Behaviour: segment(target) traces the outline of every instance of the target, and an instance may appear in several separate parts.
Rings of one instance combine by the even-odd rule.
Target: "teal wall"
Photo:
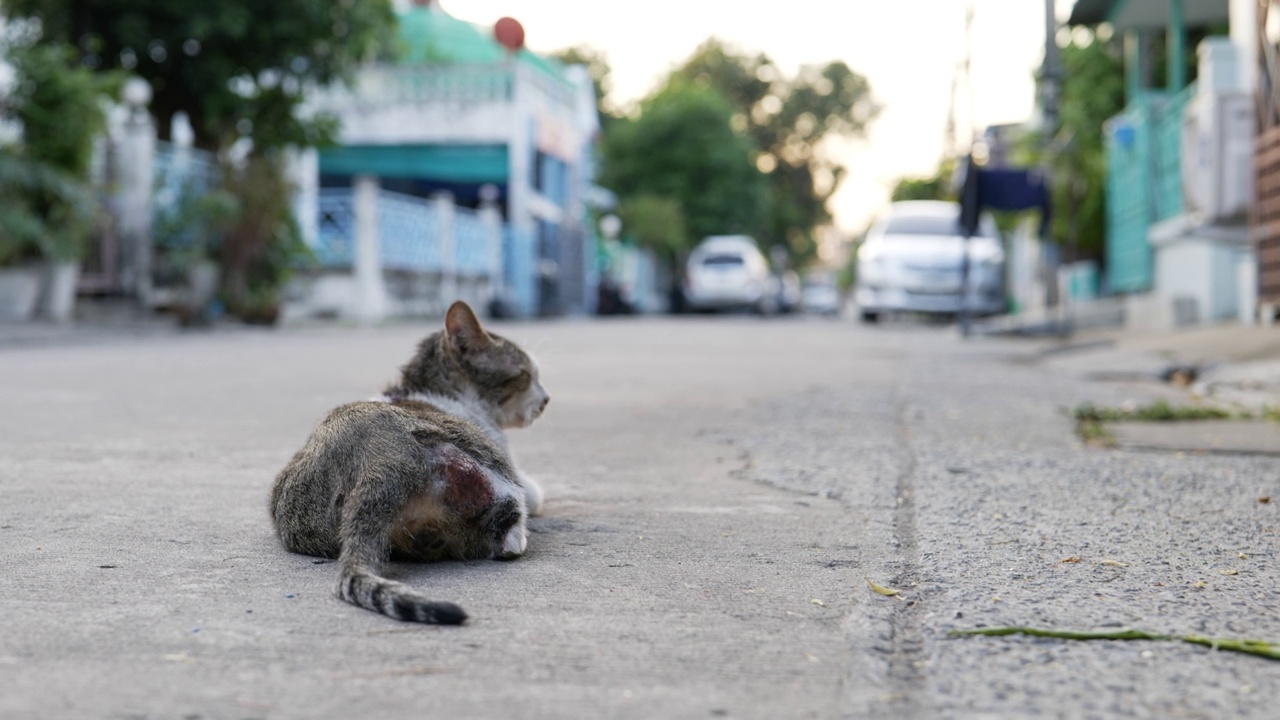
[[[504,145],[356,145],[321,149],[319,155],[320,175],[372,175],[391,178],[422,179],[458,183],[506,183],[508,178],[508,148]]]

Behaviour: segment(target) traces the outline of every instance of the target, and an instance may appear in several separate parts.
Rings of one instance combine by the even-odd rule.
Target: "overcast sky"
[[[953,75],[964,50],[964,0],[791,0],[776,4],[733,2],[726,0],[648,0],[642,3],[593,0],[442,0],[441,6],[453,16],[487,26],[509,14],[525,27],[527,45],[537,52],[548,52],[580,44],[602,49],[612,68],[613,100],[626,103],[646,95],[671,68],[687,58],[703,40],[714,35],[748,53],[764,52],[788,74],[803,64],[820,64],[839,59],[869,79],[874,95],[885,108],[866,139],[834,148],[837,159],[850,168],[832,205],[838,227],[849,233],[858,232],[885,204],[894,178],[932,173],[941,157]],[[1033,72],[1041,62],[1045,37],[1042,0],[972,0],[975,13],[972,35],[972,115],[977,126],[1025,121],[1031,118],[1034,98]],[[969,136],[966,91],[962,88],[958,115],[963,144]]]

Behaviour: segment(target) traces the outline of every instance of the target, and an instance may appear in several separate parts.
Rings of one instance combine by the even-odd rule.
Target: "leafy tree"
[[[0,0],[8,18],[37,21],[45,43],[67,42],[78,48],[81,63],[88,68],[125,70],[148,81],[154,94],[150,107],[160,138],[167,140],[174,115],[185,112],[192,127],[197,147],[220,153],[242,139],[251,140],[250,156],[243,166],[226,165],[224,181],[241,211],[220,254],[224,299],[233,312],[248,320],[272,318],[286,271],[303,250],[287,199],[289,191],[283,167],[283,147],[322,144],[331,140],[338,126],[333,116],[301,114],[305,92],[352,76],[360,61],[388,48],[394,17],[390,0],[227,0],[210,3],[177,3],[165,0]]]
[[[220,263],[223,273],[223,295],[229,310],[247,322],[273,324],[277,318],[281,290],[301,261],[312,257],[291,210],[291,193],[283,175],[284,170],[279,158],[271,155],[252,155],[240,166],[225,165],[223,171],[230,194],[239,200],[239,212],[218,249]]]
[[[696,238],[718,233],[753,232],[761,225],[766,186],[753,161],[755,151],[750,140],[732,127],[733,108],[718,92],[675,81],[644,102],[637,117],[620,120],[603,139],[604,160],[601,181],[624,199],[647,195],[679,201],[687,221],[689,237]]]
[[[931,177],[905,177],[897,180],[891,194],[891,202],[918,200],[956,200],[952,185],[952,175],[955,164],[954,159],[943,162]]]
[[[29,45],[30,38],[14,37],[8,54],[15,71],[14,89],[6,100],[8,113],[22,125],[22,143],[0,156],[0,259],[29,256],[33,250],[53,260],[76,260],[83,253],[97,215],[95,202],[87,183],[94,142],[106,126],[100,100],[115,91],[117,77],[96,74],[74,63],[74,49],[62,44]]]
[[[839,60],[820,66],[805,66],[795,77],[786,78],[768,56],[740,54],[713,37],[698,48],[690,59],[673,74],[701,88],[714,88],[724,95],[734,108],[734,123],[753,139],[758,149],[757,166],[768,178],[768,209],[759,233],[766,244],[783,241],[797,266],[811,260],[817,249],[812,230],[832,220],[827,204],[846,172],[842,165],[819,151],[822,140],[833,135],[850,137],[861,135],[880,110],[872,97],[868,81]]]
[[[188,114],[198,147],[218,151],[242,136],[252,137],[256,148],[317,144],[329,138],[335,127],[330,117],[304,118],[297,114],[306,90],[349,77],[359,61],[382,48],[395,21],[389,0],[275,0],[267,3],[238,0],[210,3],[177,3],[167,0],[4,0],[3,9],[9,18],[34,18],[40,23],[45,41],[69,43],[79,48],[82,63],[91,68],[119,68],[144,78],[154,90],[151,108],[161,139],[167,139],[172,119],[179,111]]]
[[[616,119],[618,115],[607,97],[612,88],[611,79],[612,70],[603,52],[588,46],[575,46],[552,53],[552,57],[567,65],[585,65],[592,80],[602,127],[607,133],[609,124]]]
[[[1102,259],[1104,255],[1106,228],[1105,199],[1107,164],[1103,129],[1106,121],[1123,110],[1125,99],[1122,53],[1119,38],[1104,42],[1095,38],[1083,44],[1074,42],[1062,49],[1063,81],[1059,103],[1059,129],[1049,142],[1041,131],[1026,134],[1015,147],[1015,163],[1028,166],[1048,166],[1050,173],[1050,195],[1052,215],[1049,231],[1050,238],[1069,252],[1074,244],[1074,256],[1063,257],[1068,262],[1083,258]]]
[[[674,263],[679,261],[683,253],[690,245],[692,239],[687,228],[687,223],[681,203],[673,198],[643,193],[622,200],[618,209],[618,213],[628,236],[632,237],[642,246],[650,249],[669,262]]]

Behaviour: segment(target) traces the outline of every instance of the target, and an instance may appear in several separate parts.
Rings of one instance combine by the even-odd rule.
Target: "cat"
[[[399,620],[438,624],[462,624],[468,615],[455,603],[431,600],[406,585],[380,576],[389,558],[428,561],[448,559],[510,559],[524,554],[527,543],[526,517],[541,510],[544,495],[536,482],[515,467],[503,430],[528,426],[541,415],[549,401],[534,360],[512,342],[485,330],[469,306],[459,300],[447,310],[443,329],[424,338],[396,381],[378,398],[339,406],[327,415],[276,479],[269,499],[277,536],[288,551],[339,560],[338,596],[343,600]]]

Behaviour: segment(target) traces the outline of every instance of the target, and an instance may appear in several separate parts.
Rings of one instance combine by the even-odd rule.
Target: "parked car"
[[[905,201],[892,204],[886,216],[872,227],[857,253],[856,300],[863,321],[876,322],[884,312],[903,311],[952,315],[966,308],[975,315],[999,314],[1005,307],[1004,272],[1005,257],[993,219],[983,214],[976,235],[968,240],[968,289],[962,299],[962,265],[965,242],[960,229],[958,204],[940,201]]]
[[[805,312],[826,315],[838,315],[840,311],[840,294],[833,272],[815,272],[807,276],[802,285],[802,306]]]
[[[769,315],[778,309],[779,283],[753,238],[744,235],[707,236],[690,254],[686,266],[684,302],[689,309],[699,311],[750,309]]]

